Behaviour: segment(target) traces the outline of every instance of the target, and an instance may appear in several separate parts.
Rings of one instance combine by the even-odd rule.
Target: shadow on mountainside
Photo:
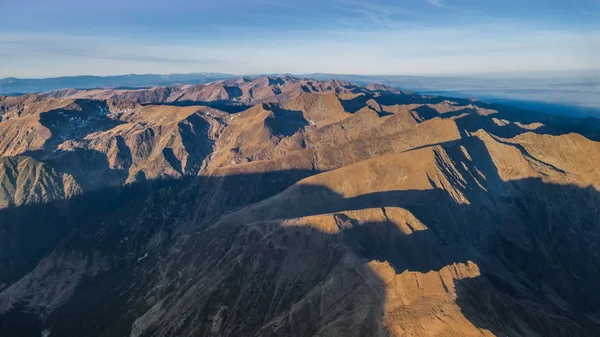
[[[272,118],[265,119],[265,125],[270,128],[273,134],[283,137],[290,137],[300,130],[309,125],[309,124],[304,117],[302,111],[296,110],[289,110],[283,109],[277,105],[273,104],[263,104],[264,109],[272,112]]]
[[[38,260],[70,236],[87,232],[92,236],[97,230],[110,231],[110,225],[124,231],[132,230],[125,222],[146,211],[153,213],[158,217],[165,217],[159,213],[166,210],[174,218],[184,213],[199,223],[206,222],[221,214],[275,195],[294,183],[319,171],[290,170],[281,172],[215,177],[188,177],[181,179],[142,180],[127,185],[91,190],[85,190],[83,194],[64,200],[0,209],[0,285],[13,282],[35,266]],[[106,219],[123,214],[123,219],[119,219],[112,223]],[[152,234],[156,228],[147,225],[147,229]],[[174,224],[167,227],[171,230],[175,228]],[[198,206],[195,210],[192,204]]]
[[[425,104],[417,108],[413,110],[425,121],[436,117],[449,118],[455,118],[459,129],[474,132],[482,128],[501,137],[511,138],[523,133],[532,132],[537,134],[560,135],[571,133],[577,133],[593,141],[600,141],[600,119],[592,117],[579,118],[563,115],[554,115],[507,106],[468,99],[459,99],[447,97],[408,95],[388,95],[374,98],[380,105],[411,104]],[[464,108],[456,111],[444,113],[440,113],[426,104],[435,104],[441,103],[447,101],[456,102]],[[485,109],[498,111],[487,116],[478,114],[476,110],[467,106],[472,105]],[[498,125],[492,118],[500,121],[504,120],[512,122],[506,125]],[[524,126],[533,125],[531,129],[522,127],[514,123],[519,123]]]
[[[359,95],[354,98],[347,100],[339,100],[342,105],[345,111],[352,114],[356,113],[357,111],[365,107],[367,102],[368,101],[374,97],[371,95],[362,94],[364,95]]]
[[[57,172],[71,175],[86,193],[107,187],[112,187],[119,186],[125,183],[128,177],[128,171],[131,165],[132,161],[131,153],[121,137],[115,137],[116,147],[118,149],[116,153],[118,163],[124,167],[111,167],[106,154],[102,152],[90,149],[78,148],[74,148],[67,150],[56,150],[52,151],[38,150],[26,152],[19,156],[30,157],[43,163]]]
[[[110,113],[107,101],[77,100],[78,109],[61,108],[44,112],[40,114],[40,123],[51,131],[51,138],[47,140],[47,144],[48,150],[54,150],[55,147],[67,140],[76,141],[82,140],[87,135],[97,132],[109,130],[125,122],[110,118],[106,115]]]
[[[599,263],[600,194],[595,189],[545,183],[536,178],[503,182],[483,142],[470,137],[459,144],[441,144],[466,183],[462,183],[438,154],[437,163],[454,188],[466,196],[470,203],[457,203],[448,191],[437,188],[431,177],[432,189],[415,191],[386,191],[346,198],[325,187],[301,185],[293,198],[277,209],[269,209],[264,219],[245,219],[243,224],[213,223],[224,214],[275,195],[302,178],[319,172],[309,171],[287,171],[236,176],[200,177],[151,189],[147,183],[88,194],[68,201],[0,210],[0,237],[11,241],[1,244],[2,268],[9,270],[0,283],[11,283],[36,266],[36,261],[53,250],[108,256],[110,270],[82,280],[71,299],[57,309],[43,323],[56,336],[106,336],[129,335],[135,320],[149,311],[161,319],[148,327],[143,337],[155,334],[187,336],[207,335],[308,336],[335,330],[345,336],[374,335],[378,330],[383,303],[377,299],[386,292],[382,281],[369,269],[357,277],[362,261],[387,261],[397,273],[437,271],[453,263],[476,262],[482,274],[478,278],[456,281],[457,301],[464,315],[477,327],[492,330],[496,335],[523,336],[597,336],[600,332],[599,314],[600,294],[596,285],[600,270]],[[343,212],[381,207],[383,214],[399,207],[407,210],[428,229],[403,234],[392,221],[362,222]],[[330,213],[339,229],[339,234],[329,234],[308,226],[281,226],[282,219]],[[1,331],[17,331],[32,319],[23,307],[23,316],[14,311],[0,317]],[[9,267],[23,256],[28,259],[16,272]],[[369,313],[362,317],[354,302],[360,299]],[[467,158],[458,145],[464,145],[471,158]],[[317,293],[334,294],[332,298],[313,295]],[[180,228],[194,229],[176,236]],[[157,304],[159,309],[148,311]]]

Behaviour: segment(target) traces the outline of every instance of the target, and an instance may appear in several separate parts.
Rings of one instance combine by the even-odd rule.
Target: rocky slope
[[[600,125],[597,120],[552,116],[478,101],[419,95],[378,85],[362,87],[341,81],[318,81],[288,77],[232,79],[198,86],[185,85],[144,89],[67,90],[0,99],[0,322],[3,336],[594,336],[600,334],[600,295],[595,286],[600,273],[599,255]]]

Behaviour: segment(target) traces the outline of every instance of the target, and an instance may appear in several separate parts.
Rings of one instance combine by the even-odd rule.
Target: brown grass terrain
[[[288,77],[232,79],[198,86],[187,85],[128,90],[64,90],[38,95],[0,98],[0,324],[0,328],[15,334],[26,328],[56,336],[600,336],[600,293],[597,289],[600,229],[600,124],[595,120],[553,116],[472,100],[422,96],[374,84],[364,87],[341,81],[318,81]]]

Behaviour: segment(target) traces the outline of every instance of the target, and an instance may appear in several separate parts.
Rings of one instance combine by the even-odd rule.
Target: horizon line
[[[354,73],[342,72],[338,73],[334,72],[319,72],[297,73],[284,72],[266,73],[234,73],[205,71],[199,72],[150,73],[125,73],[104,75],[92,74],[66,75],[60,75],[44,77],[18,77],[14,76],[0,77],[0,81],[9,79],[22,80],[43,80],[65,78],[92,77],[102,78],[132,76],[169,76],[202,75],[219,75],[231,77],[242,77],[247,76],[251,77],[262,76],[295,76],[318,75],[328,75],[374,77],[384,76],[397,77],[482,77],[498,75],[509,76],[513,75],[540,74],[562,74],[588,72],[600,72],[600,69],[591,68],[587,69],[572,69],[550,70],[513,71],[497,71],[470,73],[464,73],[462,76],[460,73],[452,74],[447,73],[433,74],[414,74],[380,73]]]

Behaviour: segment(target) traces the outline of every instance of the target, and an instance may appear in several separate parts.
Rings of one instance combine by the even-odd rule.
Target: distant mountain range
[[[517,75],[510,77],[475,77],[464,76],[445,77],[423,76],[369,75],[335,74],[316,73],[298,75],[298,77],[327,81],[334,78],[351,82],[360,85],[366,85],[370,83],[380,83],[396,88],[409,90],[422,94],[467,98],[474,97],[494,103],[513,105],[521,108],[555,114],[563,114],[577,116],[600,116],[600,76],[596,73],[585,74]],[[38,79],[28,79],[8,78],[0,79],[0,95],[15,95],[45,92],[69,88],[82,89],[115,88],[121,89],[188,84],[202,84],[235,77],[235,75],[220,73],[191,73],[162,75],[154,74],[110,76],[81,76]],[[258,78],[262,76],[254,75],[246,78]],[[290,74],[277,74],[276,76],[286,76]]]
[[[60,89],[71,88],[83,89],[102,88],[135,87],[163,86],[177,84],[199,84],[211,82],[232,77],[232,75],[217,73],[191,73],[189,74],[170,74],[166,75],[154,74],[145,74],[139,75],[133,74],[114,76],[78,76],[60,77],[37,79],[23,79],[11,77],[0,79],[0,94],[10,95],[51,91]]]

